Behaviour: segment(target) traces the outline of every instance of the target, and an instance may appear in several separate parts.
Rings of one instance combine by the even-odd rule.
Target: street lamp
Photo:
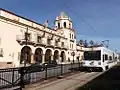
[[[73,62],[74,64],[74,59],[75,53],[74,51],[71,53],[73,57]]]
[[[25,54],[24,67],[26,67],[26,62],[28,58],[27,57],[27,50],[28,38],[28,26],[27,29],[25,33],[25,45],[26,47]]]

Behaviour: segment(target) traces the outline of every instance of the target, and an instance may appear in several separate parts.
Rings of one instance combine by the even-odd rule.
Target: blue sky
[[[25,17],[29,19],[33,20],[42,24],[43,24],[45,20],[48,20],[49,22],[49,26],[52,27],[53,27],[53,22],[58,15],[63,11],[67,13],[69,15],[73,22],[73,27],[74,27],[77,39],[85,39],[90,40],[92,39],[96,41],[109,40],[110,40],[109,45],[110,48],[120,50],[120,0],[1,0],[0,7],[4,9],[12,11],[12,12]]]

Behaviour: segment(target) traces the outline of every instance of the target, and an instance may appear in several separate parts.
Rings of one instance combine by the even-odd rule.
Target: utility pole
[[[109,44],[109,40],[105,40],[101,42],[103,43],[101,44],[106,45],[104,46],[108,48]],[[106,43],[105,44],[105,42],[106,42]]]

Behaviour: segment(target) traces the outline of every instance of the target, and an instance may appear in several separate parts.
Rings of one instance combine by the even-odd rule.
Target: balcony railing
[[[61,48],[66,49],[68,49],[68,46],[64,44],[63,46],[61,43]]]
[[[16,40],[22,44],[26,43],[26,40],[24,35],[17,35],[16,38]],[[27,43],[28,44],[35,44],[37,42],[35,40],[29,37],[28,36]]]
[[[60,42],[56,43],[55,44],[55,48],[61,48],[61,46]]]
[[[48,44],[45,46],[50,47],[54,47],[54,44],[52,40],[46,43]]]
[[[37,40],[36,45],[46,45],[46,43],[42,38],[40,41],[39,39],[39,43]]]
[[[29,37],[28,41],[27,39],[27,44],[31,44],[36,46],[40,45],[41,46],[42,45],[43,47],[43,45],[47,47],[51,47],[60,48],[67,49],[67,45],[63,44],[65,45],[62,45],[61,42],[56,43],[52,40],[48,42],[46,41],[47,40],[42,38],[41,40],[34,39],[36,38],[31,38]],[[16,39],[20,44],[25,44],[26,43],[25,36],[23,35],[18,35],[17,34]]]

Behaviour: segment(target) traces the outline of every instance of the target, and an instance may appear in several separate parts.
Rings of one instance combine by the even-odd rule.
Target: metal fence
[[[30,71],[28,67],[14,68],[0,69],[0,89],[7,88],[9,88],[19,86],[21,89],[22,90],[23,87],[24,89],[24,85],[32,83],[39,82],[46,79],[53,77],[57,77],[65,74],[68,73],[72,72],[77,71],[80,69],[81,65],[80,63],[74,63],[69,64],[60,64],[55,67],[48,68],[47,65],[44,71],[40,71],[28,72]]]

